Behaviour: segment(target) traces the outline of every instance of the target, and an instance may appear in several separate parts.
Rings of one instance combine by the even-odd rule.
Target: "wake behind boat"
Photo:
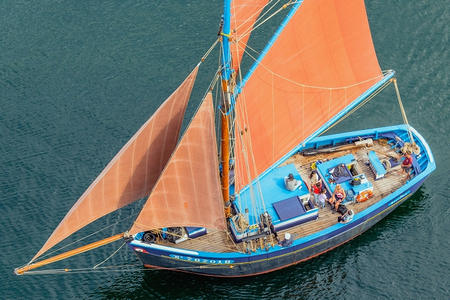
[[[26,274],[38,267],[123,239],[147,267],[189,272],[203,275],[233,277],[257,275],[286,267],[314,257],[332,249],[361,234],[387,215],[414,193],[435,168],[435,163],[430,149],[423,137],[409,125],[393,71],[381,71],[373,46],[363,0],[344,1],[322,0],[288,1],[278,8],[267,0],[225,0],[218,40],[213,45],[221,42],[221,63],[198,109],[182,137],[178,140],[181,124],[200,64],[118,153],[67,214],[29,264],[15,270],[16,274]],[[37,260],[40,256],[75,232],[101,217],[143,197],[149,197],[129,231],[43,260]],[[330,128],[381,92],[392,82],[405,124],[331,135],[322,135]],[[267,19],[286,9],[290,10],[278,29],[257,58],[247,52],[246,46],[250,33],[264,24]],[[256,61],[244,75],[240,65],[244,54]],[[218,107],[213,105],[213,91],[220,100]],[[216,130],[220,131],[220,147],[217,143]],[[211,47],[201,61],[211,52]]]

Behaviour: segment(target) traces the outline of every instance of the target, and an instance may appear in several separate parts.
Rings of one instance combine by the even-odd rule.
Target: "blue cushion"
[[[347,165],[342,166],[342,164],[340,164],[336,166],[328,169],[328,173],[330,173],[336,184],[339,184],[352,179],[353,176],[352,175],[350,171],[346,166]],[[334,174],[338,168],[340,173],[338,177]]]
[[[185,227],[185,229],[187,233],[189,238],[195,238],[206,234],[207,232],[206,228],[198,227]]]
[[[298,198],[299,197],[293,197],[273,203],[273,206],[279,217],[281,221],[283,221],[304,214],[306,211],[302,204]]]
[[[368,156],[370,163],[371,168],[375,175],[376,179],[378,179],[382,177],[386,174],[386,171],[383,165],[374,151],[370,151],[368,155]]]

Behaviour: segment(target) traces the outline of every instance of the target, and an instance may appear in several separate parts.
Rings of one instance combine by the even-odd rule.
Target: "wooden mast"
[[[225,205],[225,213],[226,217],[230,217],[231,213],[230,211],[229,196],[229,171],[230,167],[229,163],[230,151],[228,125],[229,125],[228,116],[222,112],[221,117],[221,150],[222,176],[221,180],[222,186],[222,192],[223,198]]]

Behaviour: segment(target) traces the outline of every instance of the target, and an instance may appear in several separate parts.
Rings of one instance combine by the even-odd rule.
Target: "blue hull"
[[[135,252],[146,267],[157,268],[188,272],[203,275],[222,277],[240,277],[257,275],[277,270],[312,258],[339,246],[363,233],[390,213],[413,194],[423,183],[428,176],[436,167],[430,149],[421,136],[414,131],[415,136],[420,143],[428,158],[427,167],[403,186],[354,216],[351,222],[344,224],[338,223],[316,233],[298,239],[289,247],[276,246],[267,251],[261,250],[251,254],[237,253],[219,253],[205,252],[168,247],[152,244],[147,244],[137,240],[130,241],[129,245]],[[392,130],[393,127],[377,129],[378,130]],[[325,140],[326,137],[321,137],[318,141]],[[397,130],[402,127],[396,126]],[[346,137],[351,136],[347,133]]]

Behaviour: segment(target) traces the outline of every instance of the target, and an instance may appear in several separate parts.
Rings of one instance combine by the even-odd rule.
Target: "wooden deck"
[[[383,154],[395,155],[389,147],[375,140],[373,147],[361,149],[342,151],[329,154],[322,154],[311,156],[304,156],[300,154],[296,154],[289,158],[282,165],[293,163],[304,180],[308,182],[311,171],[310,165],[317,160],[328,160],[348,154],[352,153],[356,159],[359,173],[364,173],[373,186],[373,197],[365,202],[359,203],[347,204],[348,207],[357,213],[372,205],[397,189],[405,183],[406,175],[399,170],[392,170],[385,175],[385,177],[375,181],[373,172],[366,163],[368,161],[367,152],[371,150],[375,150],[379,156]],[[158,244],[180,248],[212,252],[244,252],[246,248],[253,248],[259,246],[259,242],[255,241],[252,245],[240,243],[235,244],[229,232],[209,231],[206,235],[193,239],[182,242],[176,245],[163,240],[159,241]],[[332,225],[337,223],[338,213],[333,213],[329,205],[324,208],[319,210],[319,217],[317,220],[308,222],[282,231],[278,233],[281,237],[284,232],[290,232],[295,239],[303,237],[324,229]]]

